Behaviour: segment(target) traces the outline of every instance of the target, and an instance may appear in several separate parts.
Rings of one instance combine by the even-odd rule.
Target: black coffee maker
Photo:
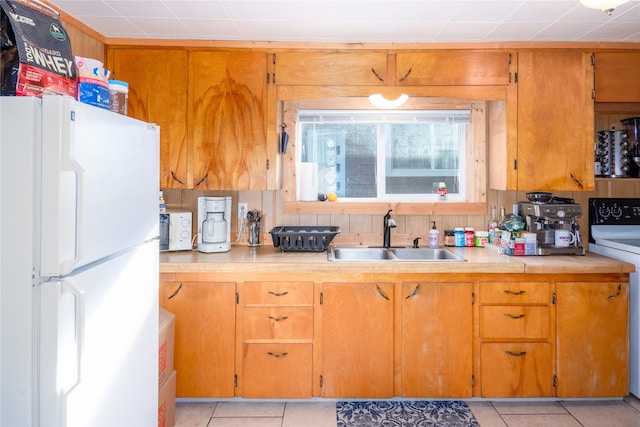
[[[627,132],[629,145],[629,176],[636,178],[640,177],[640,117],[634,117],[621,120],[621,123]]]

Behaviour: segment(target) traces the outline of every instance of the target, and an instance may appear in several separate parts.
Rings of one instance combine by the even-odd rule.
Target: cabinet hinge
[[[237,374],[234,374],[234,387],[237,387],[238,385],[238,378]]]
[[[558,380],[557,375],[554,375],[553,378],[553,387],[556,388],[557,388],[558,384]]]
[[[512,55],[510,52],[508,55],[508,63],[511,64],[512,64]]]
[[[552,295],[552,304],[555,305],[557,301],[557,297],[555,292],[553,292]]]
[[[266,161],[266,169],[269,170],[270,166],[270,161],[268,158]]]
[[[514,83],[518,83],[518,74],[516,71],[514,74]]]
[[[474,305],[475,303],[475,294],[476,293],[472,292],[471,299],[471,304]]]
[[[515,171],[516,170],[518,169],[518,164],[517,159],[514,159],[513,167]]]
[[[595,89],[593,89],[592,92],[592,100],[595,100]]]
[[[323,294],[324,293],[320,292],[319,301],[321,306],[323,303]]]
[[[239,303],[239,294],[236,292],[235,296],[236,304],[237,306]]]
[[[276,54],[274,54],[276,53],[272,54],[272,62],[275,66],[276,62]]]
[[[320,387],[322,388],[323,386],[323,375],[320,375],[319,382]]]
[[[595,55],[593,52],[590,57],[591,62],[591,66],[594,67],[595,67]]]
[[[471,384],[473,388],[475,385],[475,378],[473,374],[471,377]]]
[[[266,77],[266,84],[269,85],[270,83],[270,73],[267,72]]]

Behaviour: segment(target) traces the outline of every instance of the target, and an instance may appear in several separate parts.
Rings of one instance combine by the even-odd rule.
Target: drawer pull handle
[[[283,296],[288,294],[288,291],[283,292],[279,293],[272,291],[268,291],[268,293],[274,296],[278,297]]]
[[[526,316],[525,315],[525,314],[514,315],[507,313],[505,313],[505,316],[512,319],[520,319]]]
[[[615,294],[611,295],[606,299],[610,300],[616,298],[621,295],[621,284],[619,284],[617,288],[617,292]]]
[[[288,319],[288,316],[278,317],[268,316],[269,319],[277,322]]]
[[[181,282],[177,289],[175,289],[173,293],[170,296],[169,295],[167,299],[171,299],[177,295],[181,289],[183,285]]]
[[[411,294],[404,298],[406,299],[410,299],[416,297],[419,289],[420,288],[420,284],[417,284],[414,290]]]
[[[505,353],[511,356],[518,357],[524,356],[526,353],[526,351],[523,351],[515,353],[510,351],[505,351]]]
[[[288,355],[287,351],[282,353],[276,354],[272,352],[268,352],[267,354],[272,357],[277,358],[283,357]]]
[[[509,295],[521,295],[525,293],[525,291],[523,290],[518,291],[504,290],[505,293]]]

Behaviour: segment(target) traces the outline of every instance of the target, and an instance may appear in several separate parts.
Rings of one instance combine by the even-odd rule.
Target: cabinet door
[[[322,397],[348,398],[378,398],[391,397],[393,393],[393,342],[394,302],[393,285],[385,283],[324,283],[322,287],[322,370],[323,384]]]
[[[595,54],[595,97],[596,102],[631,102],[636,103],[640,102],[640,81],[636,71],[640,69],[640,53],[636,52],[600,52]]]
[[[175,49],[111,49],[108,54],[110,68],[117,79],[127,81],[129,85],[128,102],[128,115],[137,119],[158,124],[161,130],[160,135],[160,188],[190,188],[191,184],[188,174],[187,157],[187,51]]]
[[[517,190],[585,191],[594,189],[593,151],[594,131],[594,105],[592,97],[593,81],[593,68],[590,54],[582,52],[518,52],[517,107]]]
[[[629,314],[628,283],[567,282],[557,284],[557,350],[558,354],[557,371],[558,381],[557,396],[562,398],[585,397],[623,397],[629,393],[629,357],[628,334]]]
[[[404,397],[460,398],[471,397],[472,383],[472,285],[468,283],[403,283],[401,292],[402,302],[401,344],[402,348],[401,377],[401,392]]]
[[[174,363],[177,374],[177,397],[196,398],[234,397],[235,290],[236,283],[190,282],[180,282],[168,281],[161,283],[160,302],[162,307],[175,314],[175,348]]]
[[[277,54],[275,61],[276,66],[275,83],[279,85],[347,85],[351,86],[366,85],[378,85],[385,84],[387,80],[387,54],[382,52],[343,53],[329,52],[283,52]]]
[[[510,72],[511,58],[511,52],[501,51],[456,50],[452,51],[443,50],[438,51],[415,53],[396,53],[396,80],[398,85],[450,85],[454,86],[467,85],[508,85],[511,80]]]
[[[188,62],[188,78],[189,120],[188,131],[193,169],[193,188],[199,190],[266,190],[268,160],[266,138],[266,54],[258,52],[234,51],[190,51]]]

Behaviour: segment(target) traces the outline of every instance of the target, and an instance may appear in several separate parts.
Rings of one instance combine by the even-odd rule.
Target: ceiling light
[[[599,9],[603,11],[609,15],[611,15],[614,10],[617,6],[622,5],[630,0],[578,0],[582,5],[588,8]]]
[[[382,94],[375,94],[368,97],[370,102],[370,103],[379,108],[384,109],[390,109],[397,108],[403,105],[409,98],[409,96],[405,94],[401,94],[397,99],[393,100],[389,100],[385,98]]]

